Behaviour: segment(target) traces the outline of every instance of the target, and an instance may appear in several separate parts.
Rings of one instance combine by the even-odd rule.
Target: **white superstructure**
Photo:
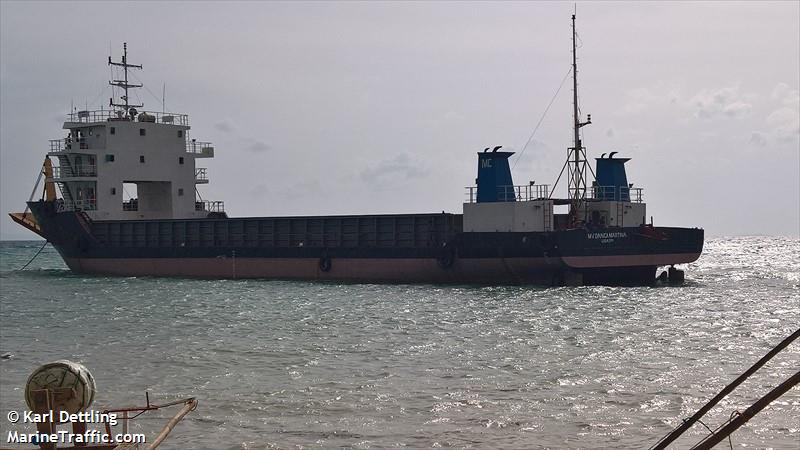
[[[593,229],[621,227],[633,227],[646,224],[646,204],[642,199],[642,188],[625,188],[614,197],[614,186],[592,187],[588,198],[581,200],[577,205],[577,212],[573,215],[579,218],[578,223],[570,223],[566,213],[559,215],[554,213],[555,200],[550,197],[549,185],[501,186],[497,202],[477,202],[476,187],[467,187],[469,200],[463,204],[463,231],[468,232],[549,232],[558,228],[579,226]],[[568,199],[558,200],[561,205],[568,203]],[[608,198],[618,198],[624,200],[608,200]]]
[[[63,127],[67,132],[66,137],[50,141],[48,156],[57,162],[47,180],[55,183],[60,191],[59,210],[83,210],[90,218],[98,220],[152,219],[181,219],[206,217],[211,213],[224,213],[223,203],[201,200],[196,185],[208,183],[207,169],[197,167],[195,159],[214,157],[214,147],[209,143],[188,138],[190,128],[187,115],[158,112],[140,112],[128,102],[128,89],[142,86],[128,83],[127,69],[142,67],[127,63],[127,49],[121,63],[113,63],[109,57],[109,64],[124,67],[125,80],[114,80],[109,84],[122,88],[125,93],[120,97],[125,103],[116,103],[111,99],[112,110],[78,111],[70,114]]]

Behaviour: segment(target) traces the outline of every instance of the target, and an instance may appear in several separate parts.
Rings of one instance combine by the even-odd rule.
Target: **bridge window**
[[[105,157],[105,161],[108,162],[112,162],[115,160],[115,156],[112,154],[106,154]]]
[[[142,128],[140,128],[139,131],[140,136],[145,136],[146,134],[146,129]]]
[[[110,190],[111,195],[116,195],[116,188],[112,187]]]
[[[183,130],[178,130],[177,133],[178,138],[183,138]]]
[[[110,134],[113,135],[115,134],[115,127],[110,127]]]
[[[144,163],[145,162],[145,158],[144,155],[140,155],[139,159],[140,163]]]
[[[178,191],[178,196],[183,196],[184,194],[184,190],[183,188],[179,188]]]
[[[183,165],[184,163],[184,157],[179,157],[179,164]]]

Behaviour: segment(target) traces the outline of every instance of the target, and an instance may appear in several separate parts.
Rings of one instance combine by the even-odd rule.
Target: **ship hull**
[[[703,243],[703,230],[682,228],[638,227],[589,231],[581,229],[550,232],[518,233],[514,232],[468,233],[461,232],[461,216],[452,214],[259,218],[237,218],[123,221],[91,221],[81,212],[57,212],[53,202],[31,202],[29,206],[41,228],[41,232],[56,248],[73,272],[98,275],[222,278],[250,278],[395,283],[528,284],[554,285],[573,284],[614,284],[645,285],[653,283],[657,267],[692,262],[700,256]]]
[[[100,275],[223,278],[241,279],[246,278],[383,283],[466,283],[489,284],[552,284],[559,270],[554,267],[548,267],[544,261],[538,258],[482,259],[461,259],[445,270],[435,258],[330,258],[330,268],[323,270],[319,258],[298,257],[294,258],[245,258],[229,256],[209,258],[65,258],[65,262],[74,272]]]

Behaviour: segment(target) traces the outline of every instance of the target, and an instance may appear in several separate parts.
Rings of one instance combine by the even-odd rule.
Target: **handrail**
[[[621,201],[629,201],[635,203],[641,203],[643,200],[643,188],[636,188],[624,186],[617,186],[611,185],[609,186],[593,186],[589,192],[590,194],[590,198],[598,200]]]
[[[65,150],[66,146],[66,139],[62,138],[63,139],[53,139],[49,140],[50,146],[50,151],[53,152],[62,152]]]
[[[224,201],[217,201],[201,200],[195,202],[195,211],[218,212],[224,212]]]
[[[201,153],[208,148],[213,149],[213,146],[211,142],[205,142],[193,140],[187,142],[186,151],[189,153]]]
[[[124,203],[123,201],[122,208],[123,206],[123,211],[138,211],[138,198],[133,198]]]
[[[75,149],[80,150],[86,150],[90,149],[89,140],[85,137],[75,138],[68,137],[60,139],[53,139],[49,140],[50,146],[50,152],[63,152],[70,151]]]
[[[60,199],[56,203],[56,208],[57,212],[70,211],[92,210],[96,210],[96,199],[76,200],[71,201]]]
[[[528,185],[517,185],[497,186],[497,194],[498,202],[529,201],[547,199],[549,196],[549,189],[550,185],[544,184],[530,184]],[[477,203],[477,186],[465,187],[467,191],[468,203]]]
[[[52,168],[53,170],[52,178],[55,179],[82,177],[97,177],[97,164],[83,164],[75,167],[57,166]]]
[[[91,123],[111,121],[129,121],[150,122],[166,124],[189,126],[188,115],[175,113],[154,111],[139,111],[136,118],[126,115],[123,111],[113,110],[85,110],[67,114],[68,122],[79,123]]]

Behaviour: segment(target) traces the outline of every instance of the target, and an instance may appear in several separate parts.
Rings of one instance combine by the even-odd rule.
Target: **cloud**
[[[784,105],[789,107],[793,106],[796,108],[800,107],[800,92],[795,89],[791,89],[786,83],[778,83],[773,90],[771,94],[771,98],[778,101]]]
[[[430,172],[419,161],[414,160],[405,153],[401,153],[393,158],[379,162],[376,166],[365,168],[360,175],[362,180],[369,183],[376,182],[387,182],[423,178]]]
[[[657,83],[653,86],[632,89],[626,92],[626,99],[621,111],[626,114],[638,114],[644,111],[657,109],[676,108],[693,111],[694,117],[702,119],[726,118],[737,119],[747,117],[752,113],[754,108],[753,103],[765,97],[749,93],[743,93],[738,86],[702,89],[694,95],[685,95],[679,88],[661,83]],[[779,94],[774,95],[791,95],[791,91],[787,94],[780,84],[776,89]]]
[[[244,139],[245,143],[245,150],[255,153],[263,153],[271,150],[271,146],[261,141],[251,138]]]
[[[739,118],[748,115],[752,109],[752,105],[739,91],[739,87],[727,87],[712,90],[704,89],[698,93],[689,100],[689,104],[695,109],[695,117],[703,119],[709,119],[723,116],[731,118]]]
[[[754,145],[759,147],[763,147],[766,146],[767,142],[767,138],[765,137],[763,133],[757,132],[753,132],[749,140],[749,144]]]
[[[626,113],[635,114],[643,111],[650,105],[659,101],[660,101],[660,97],[647,88],[637,88],[626,92],[627,100],[622,109]]]
[[[752,105],[739,101],[738,101],[725,106],[722,112],[729,117],[738,117],[746,115],[752,110]]]
[[[230,133],[234,131],[235,127],[232,122],[231,122],[227,120],[224,120],[215,124],[214,123],[214,128],[225,133]]]
[[[626,99],[621,111],[626,114],[637,114],[650,108],[657,105],[666,105],[675,104],[679,98],[679,91],[677,87],[668,85],[663,83],[657,83],[655,86],[648,88],[643,87],[631,89],[625,93]]]
[[[800,134],[800,112],[787,107],[784,107],[772,112],[765,120],[766,123],[771,129],[772,134],[778,139],[785,142],[795,140]]]

